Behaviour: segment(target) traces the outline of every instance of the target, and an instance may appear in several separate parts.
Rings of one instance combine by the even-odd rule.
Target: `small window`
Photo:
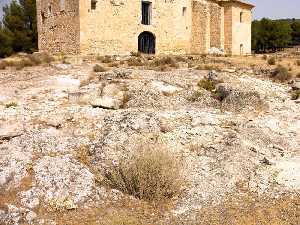
[[[243,19],[244,13],[242,12],[240,12],[240,23],[243,23],[243,21],[244,17]]]
[[[63,11],[65,10],[65,0],[60,0],[60,10]]]
[[[97,0],[91,0],[91,10],[96,10],[97,4]]]
[[[146,25],[150,25],[151,23],[151,2],[142,2],[142,24]]]
[[[185,16],[186,15],[187,7],[183,7],[182,12],[182,16]]]
[[[50,3],[48,6],[48,14],[50,15],[52,12],[52,7]]]

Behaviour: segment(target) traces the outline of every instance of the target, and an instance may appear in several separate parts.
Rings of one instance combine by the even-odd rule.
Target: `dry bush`
[[[296,78],[300,78],[300,71],[296,76]]]
[[[117,62],[112,62],[108,64],[108,67],[118,67],[119,65],[119,63]]]
[[[202,64],[195,67],[196,70],[213,70],[220,71],[221,69],[219,65],[213,64]]]
[[[263,55],[262,58],[263,60],[267,60],[268,56],[267,55]]]
[[[121,160],[119,165],[112,165],[105,173],[106,182],[113,188],[134,196],[140,199],[151,201],[157,201],[174,197],[179,194],[182,185],[181,166],[178,161],[170,152],[158,147],[152,147],[146,146],[146,148],[135,152],[131,158]]]
[[[295,63],[295,65],[300,66],[300,60],[296,60]]]
[[[269,58],[267,62],[268,62],[269,65],[275,65],[276,64],[276,60],[275,57],[270,57],[272,58]]]
[[[127,60],[128,67],[129,66],[141,66],[145,65],[145,64],[141,58],[135,57],[131,57],[131,58]]]
[[[4,107],[9,108],[16,107],[19,105],[15,102],[10,102],[4,105],[6,106]]]
[[[289,80],[293,77],[292,76],[289,72],[287,68],[281,65],[278,65],[275,70],[271,73],[270,77],[274,80],[282,82],[284,82]]]
[[[175,58],[171,56],[163,56],[165,57],[155,59],[150,65],[154,67],[168,66],[169,67],[175,68],[179,68],[179,66]]]
[[[101,62],[104,63],[112,63],[113,61],[112,57],[110,56],[97,56],[97,58],[96,59]]]
[[[199,99],[203,97],[203,92],[199,91],[201,90],[196,90],[196,92],[195,90],[191,96],[187,98],[188,101],[195,102],[199,100]]]
[[[130,55],[134,57],[141,57],[142,56],[141,52],[131,52]]]
[[[106,68],[98,64],[97,64],[93,67],[93,71],[96,72],[105,72],[108,70]]]

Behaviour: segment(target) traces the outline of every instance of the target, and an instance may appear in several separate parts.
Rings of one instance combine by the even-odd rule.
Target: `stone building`
[[[209,52],[211,48],[224,49],[226,54],[239,55],[251,54],[251,25],[253,5],[236,0],[37,0],[38,29],[39,37],[39,50],[53,53],[80,54],[118,55],[140,51],[145,53],[160,54],[168,53],[179,54],[204,54]]]

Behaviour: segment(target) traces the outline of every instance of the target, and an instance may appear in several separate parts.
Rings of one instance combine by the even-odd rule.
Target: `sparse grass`
[[[195,90],[197,91],[194,91],[192,95],[187,99],[192,102],[196,102],[198,100],[202,97],[203,97],[203,92],[199,90]]]
[[[283,82],[290,80],[292,77],[292,76],[289,72],[287,68],[281,65],[278,65],[271,75],[270,77],[274,80],[278,81]]]
[[[293,91],[292,94],[291,98],[292,100],[296,100],[300,98],[300,90],[295,90],[297,91]]]
[[[272,58],[269,58],[267,62],[268,62],[269,65],[275,65],[276,63],[276,58],[274,57],[270,57]]]
[[[105,173],[106,182],[113,188],[117,189],[123,192],[134,196],[140,199],[151,201],[160,201],[165,199],[169,199],[179,194],[182,185],[181,166],[176,158],[168,151],[158,147],[152,147],[147,146],[146,148],[135,152],[132,157],[120,161],[119,165],[112,165]]]
[[[98,72],[105,72],[108,70],[106,68],[98,64],[97,64],[93,67],[93,71],[97,73]]]
[[[19,105],[15,102],[10,102],[4,105],[6,106],[4,107],[9,108],[14,108],[18,106]]]

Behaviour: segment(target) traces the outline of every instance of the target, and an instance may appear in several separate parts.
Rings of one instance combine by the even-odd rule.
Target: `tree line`
[[[256,20],[252,22],[252,48],[256,53],[267,52],[274,52],[290,46],[300,45],[300,21],[295,19],[289,20],[272,20],[264,18],[260,20]]]
[[[37,50],[37,44],[38,40],[37,35],[36,2],[36,0],[13,0],[11,3],[3,8],[4,15],[2,23],[0,23],[0,57],[6,57],[17,52],[32,52]],[[260,20],[256,20],[252,22],[252,50],[257,53],[266,52],[274,52],[282,49],[286,47],[300,44],[300,20],[272,20],[264,18]]]

